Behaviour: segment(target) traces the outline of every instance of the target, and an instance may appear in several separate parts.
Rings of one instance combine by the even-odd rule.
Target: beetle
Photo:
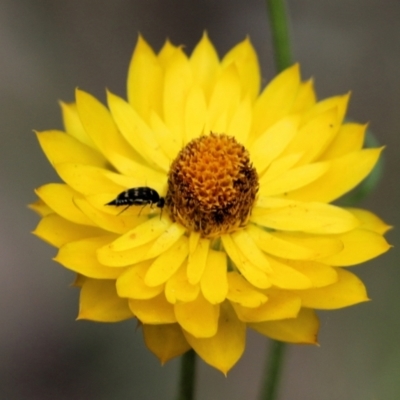
[[[113,200],[104,205],[126,206],[118,215],[125,211],[130,207],[134,205],[139,205],[143,206],[142,209],[149,204],[151,208],[154,204],[161,209],[161,213],[162,215],[162,210],[165,204],[165,198],[160,196],[157,191],[149,187],[145,186],[146,187],[139,187],[128,189],[122,192]]]

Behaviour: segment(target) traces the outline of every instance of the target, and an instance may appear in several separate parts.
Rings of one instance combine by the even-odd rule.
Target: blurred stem
[[[192,350],[190,350],[181,356],[181,364],[180,379],[178,400],[194,400],[195,378],[195,369],[196,353]]]
[[[268,15],[271,27],[274,50],[274,55],[277,71],[280,72],[293,64],[292,60],[289,31],[289,26],[286,7],[285,0],[266,0]]]
[[[272,32],[272,36],[274,49],[274,55],[277,72],[281,72],[292,64],[292,59],[289,32],[288,25],[289,27],[286,5],[284,0],[266,0],[268,15]],[[276,400],[277,398],[280,378],[284,361],[284,353],[287,346],[282,342],[272,340],[271,344],[269,358],[266,371],[264,386],[261,395],[260,400]]]
[[[265,380],[263,389],[261,393],[260,400],[276,400],[277,398],[280,378],[282,370],[284,358],[284,354],[286,347],[285,343],[273,340],[271,342],[269,358],[265,375]]]

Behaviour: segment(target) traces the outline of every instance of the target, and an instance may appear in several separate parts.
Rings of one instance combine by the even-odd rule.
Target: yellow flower
[[[84,90],[76,90],[76,104],[61,104],[66,132],[52,130],[38,133],[39,144],[63,182],[44,185],[35,191],[40,199],[32,207],[43,217],[34,233],[59,249],[55,260],[78,275],[75,283],[81,290],[78,319],[113,322],[136,317],[143,329],[146,346],[164,362],[193,348],[204,361],[225,373],[238,361],[244,350],[247,327],[276,340],[297,343],[315,343],[319,324],[314,309],[335,309],[366,301],[368,297],[361,281],[345,268],[369,260],[388,250],[389,246],[382,235],[390,228],[371,212],[328,204],[354,187],[367,176],[377,162],[381,149],[362,149],[366,125],[344,122],[349,95],[339,96],[316,102],[312,81],[301,82],[298,64],[286,69],[260,92],[260,72],[256,54],[248,38],[240,43],[221,60],[205,34],[189,58],[183,50],[167,41],[158,56],[140,36],[129,68],[128,101],[107,92],[108,109]]]

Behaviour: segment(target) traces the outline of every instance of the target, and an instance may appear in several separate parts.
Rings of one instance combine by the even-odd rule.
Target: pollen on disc
[[[249,154],[245,147],[228,135],[211,133],[210,135],[202,136],[191,141],[182,149],[172,164],[168,176],[168,190],[166,198],[166,203],[174,220],[178,221],[191,231],[199,232],[202,237],[214,237],[235,231],[246,224],[255,201],[259,186],[257,173],[250,160]]]

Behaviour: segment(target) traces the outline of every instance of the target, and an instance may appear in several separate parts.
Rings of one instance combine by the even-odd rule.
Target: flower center
[[[168,176],[168,190],[166,198],[166,204],[169,208],[172,219],[179,222],[191,231],[200,232],[202,237],[211,238],[234,231],[245,225],[251,213],[259,186],[257,173],[250,160],[248,151],[232,137],[222,134],[211,134],[207,136],[202,136],[189,142],[180,152],[172,164]]]

